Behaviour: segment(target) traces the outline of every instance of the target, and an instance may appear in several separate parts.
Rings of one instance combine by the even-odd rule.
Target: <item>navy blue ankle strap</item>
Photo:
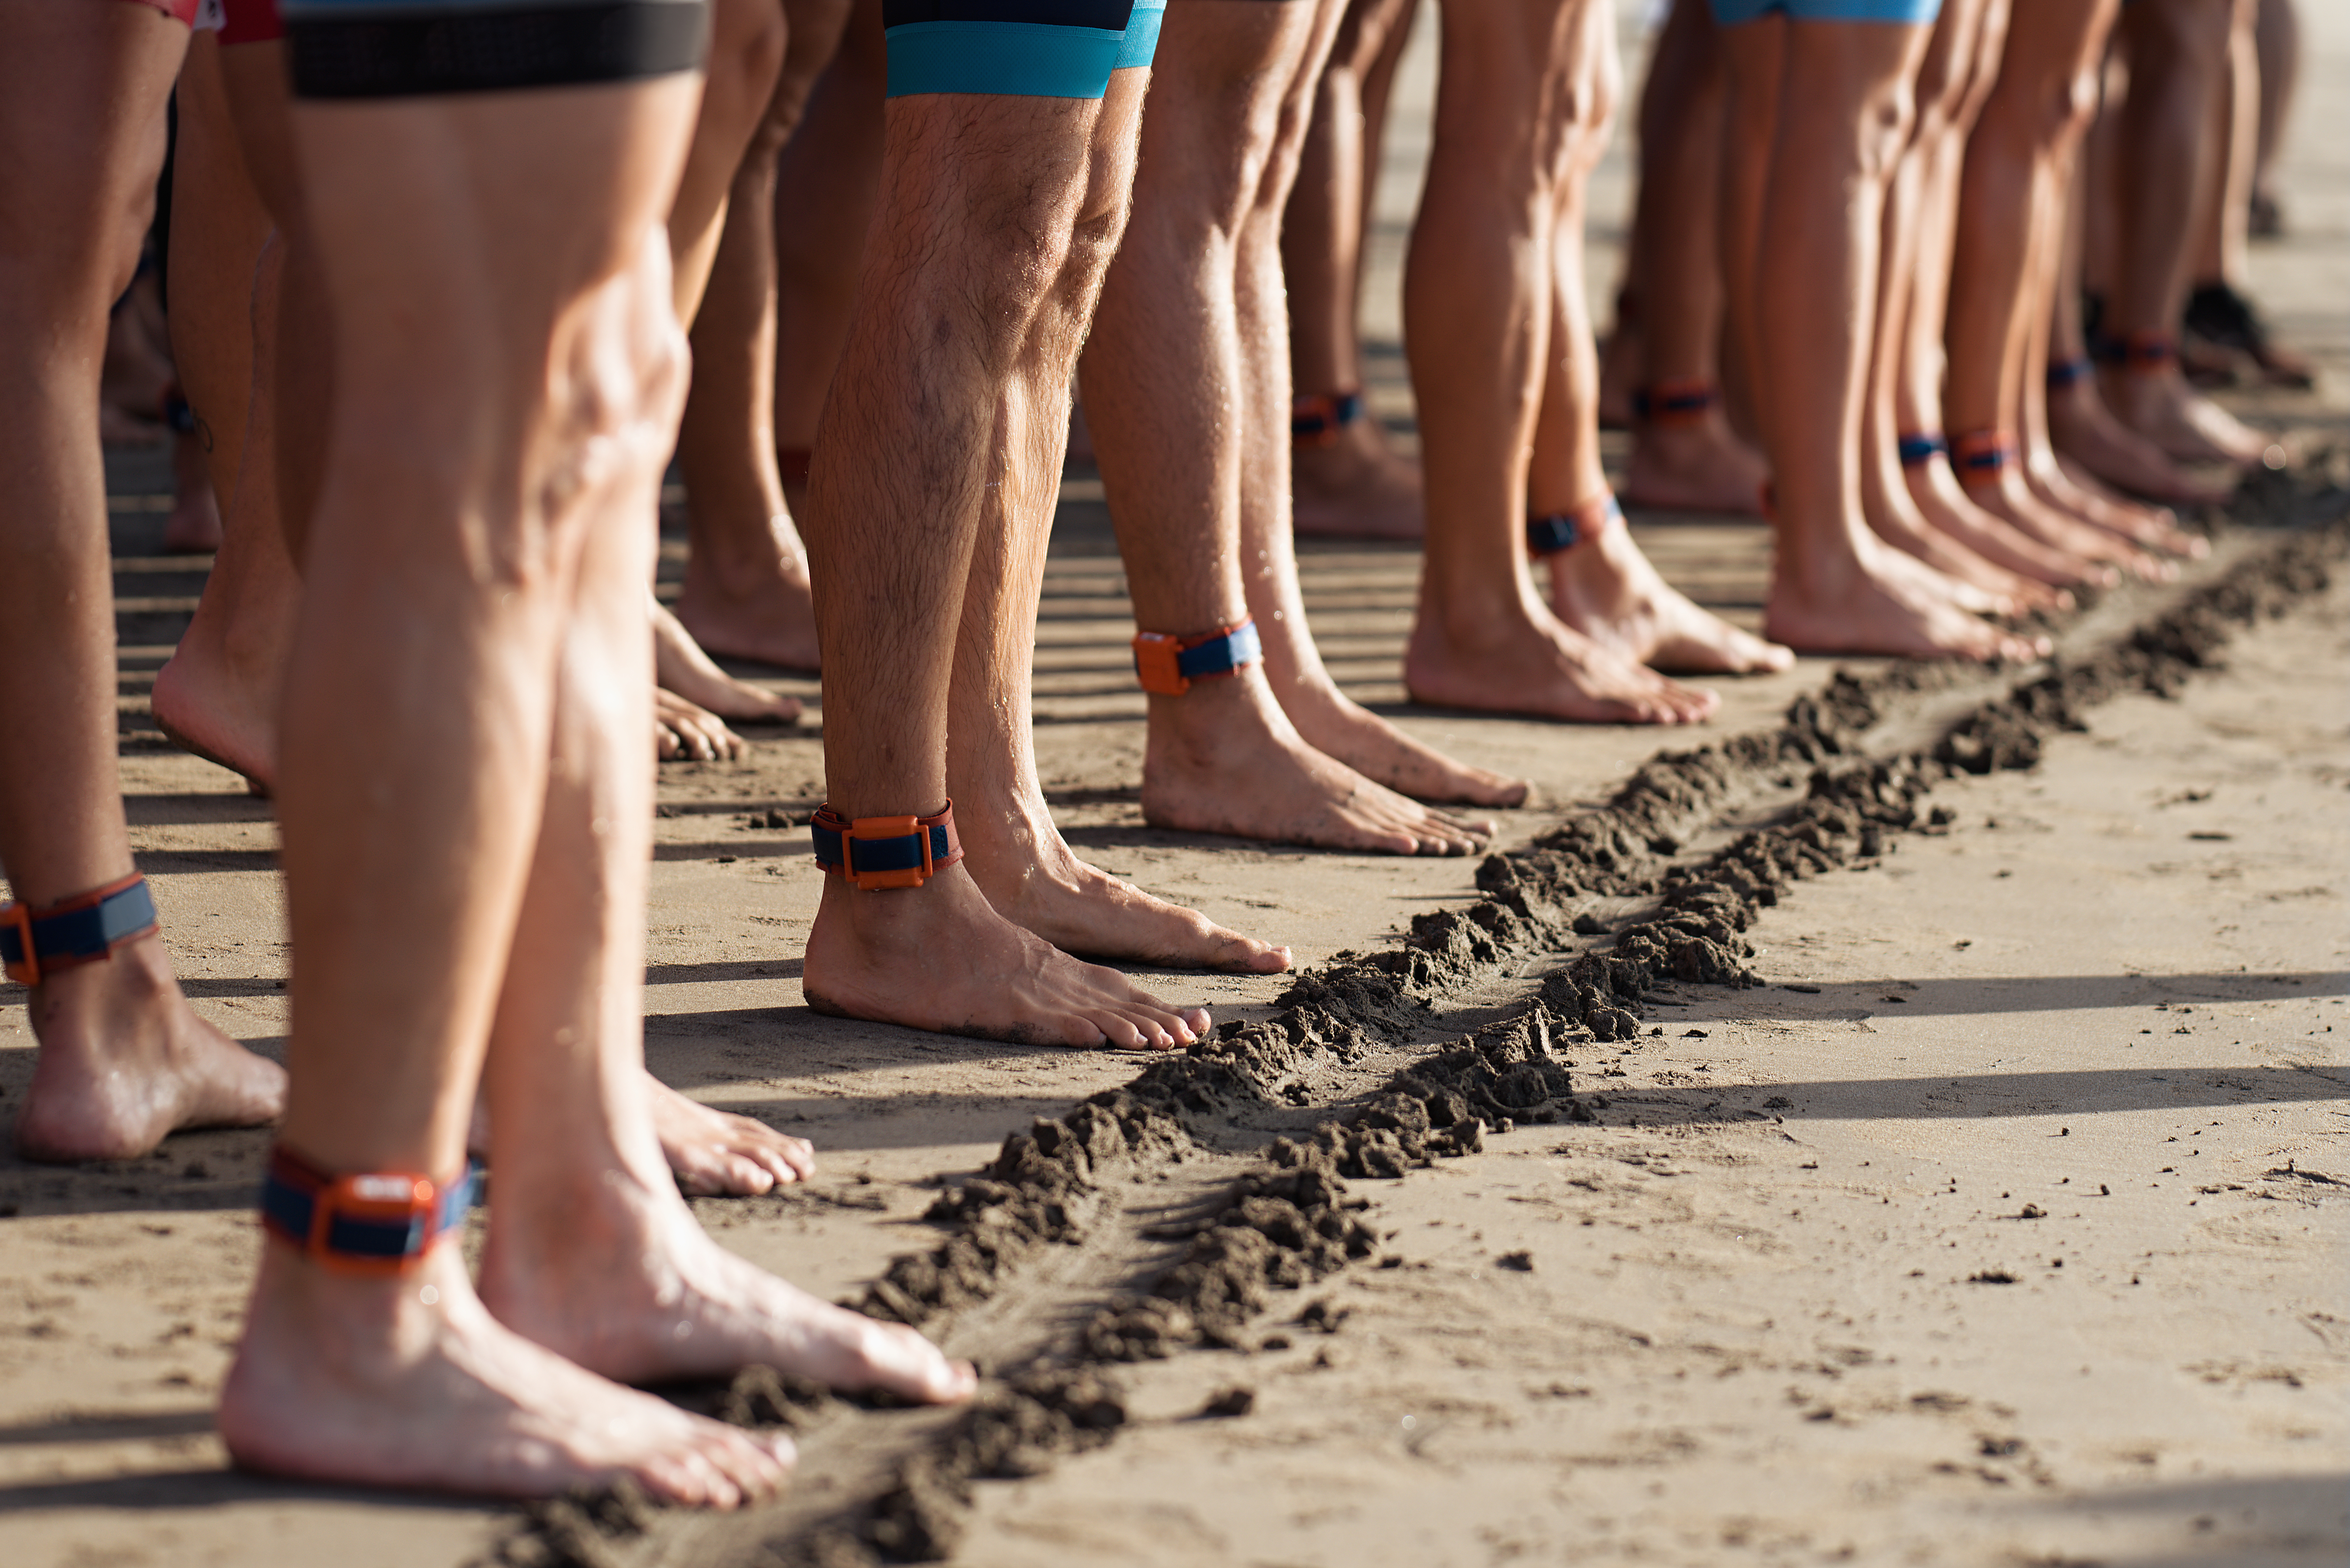
[[[1146,691],[1165,695],[1183,695],[1195,680],[1233,676],[1263,659],[1262,639],[1251,618],[1244,618],[1240,624],[1193,636],[1141,632],[1132,641],[1138,679]]]
[[[1947,440],[1939,433],[1908,433],[1898,437],[1898,448],[1900,463],[1905,467],[1917,466],[1929,462],[1936,457],[1947,454],[1950,449]]]
[[[1598,535],[1623,516],[1620,506],[1613,493],[1604,493],[1570,512],[1528,518],[1525,533],[1529,553],[1537,557],[1558,554]]]
[[[810,820],[814,856],[821,869],[847,878],[861,890],[916,888],[961,859],[963,853],[954,824],[951,799],[937,815],[845,818],[825,803]]]
[[[442,1235],[460,1228],[476,1196],[482,1167],[471,1161],[458,1179],[443,1184],[412,1172],[375,1172],[336,1178],[281,1145],[273,1150],[261,1193],[261,1215],[267,1231],[331,1272],[396,1275],[413,1267]]]
[[[38,985],[47,973],[109,960],[119,947],[154,932],[159,928],[155,908],[143,876],[136,874],[36,912],[17,901],[0,906],[0,961],[8,978],[26,986]]]

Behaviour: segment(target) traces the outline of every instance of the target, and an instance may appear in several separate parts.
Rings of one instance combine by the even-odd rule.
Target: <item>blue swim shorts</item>
[[[280,0],[294,95],[307,99],[397,99],[619,82],[702,68],[708,49],[707,0]]]
[[[1100,99],[1114,70],[1151,65],[1166,0],[883,0],[888,55],[888,97],[959,93]]]
[[[1750,23],[1774,13],[1795,20],[1863,22],[1917,25],[1929,25],[1937,21],[1942,0],[1710,0],[1716,23],[1725,26]]]

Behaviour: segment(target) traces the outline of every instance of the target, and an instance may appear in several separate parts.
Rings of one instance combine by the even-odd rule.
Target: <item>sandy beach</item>
[[[816,682],[739,668],[810,704],[798,726],[747,726],[743,761],[662,766],[649,927],[646,1056],[666,1082],[815,1141],[816,1179],[759,1199],[695,1200],[723,1243],[819,1293],[910,1317],[989,1376],[978,1416],[869,1407],[753,1380],[676,1397],[798,1430],[800,1476],[776,1503],[725,1518],[572,1503],[537,1511],[289,1485],[232,1471],[211,1421],[261,1240],[253,1207],[266,1132],[184,1134],[147,1159],[65,1169],[0,1156],[0,1560],[11,1567],[827,1564],[927,1556],[983,1568],[1068,1564],[1911,1563],[2151,1568],[2339,1563],[2350,1556],[2350,10],[2315,4],[2284,179],[2291,233],[2252,251],[2252,292],[2322,369],[2317,391],[2225,394],[2307,460],[2251,485],[2178,583],[2121,587],[2061,627],[2056,666],[1929,675],[1806,658],[1783,675],[1727,681],[1712,724],[1682,732],[1495,721],[1409,705],[1398,670],[1419,564],[1409,546],[1307,543],[1305,595],[1325,655],[1349,694],[1465,761],[1534,781],[1486,860],[1356,857],[1152,830],[1139,805],[1144,711],[1125,647],[1133,627],[1098,479],[1075,468],[1064,483],[1037,639],[1038,763],[1065,836],[1096,865],[1295,952],[1296,972],[1264,979],[1133,971],[1162,997],[1211,1009],[1229,1039],[1187,1065],[998,1044],[816,1016],[801,998],[798,959],[819,892],[806,819],[824,795]],[[234,1037],[282,1055],[288,964],[269,805],[155,731],[145,696],[200,592],[208,559],[161,554],[168,465],[139,451],[110,453],[125,791],[135,846],[194,1005]],[[1424,148],[1432,59],[1424,37],[1406,63],[1373,262],[1374,409],[1409,435],[1395,284]],[[1758,624],[1770,542],[1756,523],[1640,514],[1639,542],[1678,587],[1742,626]],[[1630,182],[1623,136],[1594,189],[1594,292],[1615,276]],[[34,1059],[21,988],[0,983],[0,1117],[20,1101]]]

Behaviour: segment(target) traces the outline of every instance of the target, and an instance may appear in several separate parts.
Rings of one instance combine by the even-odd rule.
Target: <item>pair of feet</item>
[[[285,1108],[285,1070],[231,1039],[192,1011],[178,985],[160,935],[124,945],[109,961],[61,971],[30,992],[27,1009],[38,1045],[33,1078],[13,1129],[16,1147],[26,1158],[62,1163],[138,1158],[153,1150],[173,1131],[203,1127],[260,1126],[275,1121]],[[752,1118],[718,1111],[678,1093],[647,1074],[645,1081],[660,1147],[678,1181],[695,1194],[755,1194],[806,1177],[814,1169],[812,1147]]]
[[[1222,973],[1275,973],[1290,967],[1290,950],[1224,928],[1086,864],[1061,837],[1032,779],[965,791],[955,808],[965,860],[918,889],[864,894],[828,877],[805,958],[803,992],[816,1011],[930,1030],[1047,1045],[1170,1051],[1192,1044],[1211,1024],[1206,1011],[1170,1005],[1091,958]],[[1152,826],[1361,853],[1464,856],[1490,843],[1494,824],[1431,807],[1418,797],[1502,807],[1523,802],[1527,784],[1452,762],[1346,699],[1323,679],[1281,700],[1259,666],[1232,679],[1200,681],[1183,697],[1153,697],[1144,766],[1143,812]]]
[[[191,631],[156,676],[151,699],[157,725],[179,747],[244,776],[255,794],[267,796],[274,788],[277,752],[276,701],[282,673],[283,647],[250,627],[191,628]],[[726,721],[790,723],[799,718],[801,702],[730,676],[708,655],[675,614],[652,601],[656,671],[653,746],[660,760],[726,761],[743,755],[746,743]]]
[[[1516,605],[1495,614],[1484,601],[1456,613],[1423,583],[1422,601],[1406,652],[1405,682],[1415,700],[1442,706],[1586,722],[1679,724],[1704,722],[1720,707],[1718,692],[1682,685],[1659,671],[1739,675],[1783,671],[1794,662],[1792,649],[1746,633],[1702,609],[1664,582],[1622,525],[1610,527],[1536,564],[1547,587],[1547,605],[1520,594]]]
[[[581,1155],[575,1162],[502,1169],[478,1293],[456,1245],[436,1245],[411,1274],[391,1278],[326,1272],[275,1240],[266,1245],[240,1350],[222,1398],[218,1430],[239,1464],[272,1473],[338,1482],[527,1498],[629,1478],[660,1501],[727,1509],[767,1496],[782,1485],[795,1456],[787,1437],[746,1432],[693,1416],[628,1385],[730,1375],[746,1365],[767,1365],[847,1390],[879,1389],[912,1403],[953,1403],[971,1397],[976,1374],[913,1331],[823,1303],[720,1248],[702,1231],[665,1175],[649,1162]]]

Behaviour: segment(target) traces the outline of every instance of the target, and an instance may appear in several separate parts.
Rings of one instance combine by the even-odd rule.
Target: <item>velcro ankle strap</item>
[[[1195,680],[1235,676],[1263,658],[1262,640],[1252,618],[1244,618],[1241,623],[1194,636],[1141,632],[1132,641],[1138,680],[1146,691],[1176,697],[1186,693]]]
[[[846,819],[826,804],[810,819],[816,862],[827,872],[844,877],[862,891],[917,888],[962,857],[963,850],[954,826],[951,800],[941,812],[928,817],[907,815]]]
[[[268,1233],[302,1251],[321,1269],[338,1273],[394,1275],[413,1271],[440,1237],[460,1228],[475,1198],[481,1167],[471,1163],[457,1179],[443,1184],[416,1172],[392,1171],[335,1176],[280,1145],[273,1149],[263,1186],[260,1212]]]
[[[94,890],[35,911],[16,901],[0,907],[0,963],[8,978],[26,986],[37,986],[47,973],[109,960],[120,946],[152,933],[159,928],[156,910],[144,877],[136,873]]]
[[[1297,444],[1318,446],[1335,445],[1344,429],[1363,416],[1363,400],[1359,390],[1337,393],[1305,395],[1294,399],[1292,424],[1293,441]]]
[[[1622,511],[1614,494],[1604,492],[1566,513],[1531,517],[1526,524],[1526,541],[1529,553],[1537,558],[1555,555],[1598,536],[1609,526],[1622,520]]]

